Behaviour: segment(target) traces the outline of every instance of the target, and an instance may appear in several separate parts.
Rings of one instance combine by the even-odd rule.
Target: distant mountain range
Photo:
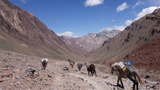
[[[61,39],[69,46],[70,46],[76,51],[80,53],[86,53],[92,51],[90,50],[94,50],[100,47],[101,47],[104,42],[105,41],[113,37],[119,33],[121,32],[118,30],[107,31],[109,30],[104,30],[101,32],[96,34],[90,33],[82,37],[74,37],[60,36]]]
[[[67,60],[68,58],[77,60],[78,59],[84,57],[77,54],[70,49],[55,33],[47,28],[45,24],[44,24],[38,19],[34,16],[28,12],[23,10],[18,7],[13,5],[7,0],[0,0],[0,50],[7,50],[21,53],[35,56],[46,57],[51,57],[56,59],[60,59]]]

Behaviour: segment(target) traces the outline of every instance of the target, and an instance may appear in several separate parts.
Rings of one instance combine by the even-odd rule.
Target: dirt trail
[[[69,75],[77,78],[81,78],[85,80],[83,81],[87,81],[87,83],[88,83],[94,87],[94,90],[106,90],[105,86],[107,86],[102,84],[106,84],[104,82],[105,80],[101,78],[95,77],[96,76],[92,77],[91,77],[84,75],[82,75],[74,73],[70,73]]]
[[[75,90],[107,90],[105,89],[110,90],[132,90],[132,86],[133,84],[130,80],[126,79],[123,79],[123,81],[125,89],[120,88],[116,86],[117,77],[116,75],[112,75],[108,73],[109,71],[102,70],[102,68],[105,69],[110,69],[108,68],[104,68],[106,67],[102,65],[98,65],[97,63],[96,68],[97,66],[96,71],[98,72],[97,75],[99,76],[95,77],[97,76],[88,76],[87,74],[86,67],[83,67],[81,71],[78,71],[78,68],[76,66],[73,68],[70,67],[70,65],[65,62],[56,62],[56,64],[62,67],[65,65],[70,68],[69,69],[69,72],[64,72],[59,69],[58,71],[61,72],[63,78],[61,78],[61,76],[56,77],[58,78],[57,81],[59,81],[61,85],[62,84],[62,80],[65,81],[71,81],[76,84],[78,84],[80,88],[79,89],[75,88]],[[142,90],[159,90],[159,88],[153,88],[153,89],[148,87],[142,86],[140,86],[139,89]],[[144,79],[143,80],[144,82]],[[80,82],[81,81],[83,82]],[[82,87],[83,86],[85,87]]]
[[[129,80],[127,79],[123,79],[123,81],[125,89],[122,89],[115,86],[117,80],[117,76],[113,75],[110,74],[110,69],[105,66],[96,64],[97,77],[95,76],[88,76],[87,73],[86,67],[82,67],[82,71],[78,71],[78,69],[75,64],[74,68],[71,68],[71,67],[67,61],[63,61],[51,59],[50,58],[46,70],[41,70],[41,58],[24,55],[11,52],[0,52],[0,90],[132,90],[132,85],[133,83]],[[36,69],[36,73],[35,73],[33,78],[33,76],[29,76],[26,74],[26,70],[28,67],[32,67]],[[140,87],[140,89],[138,90],[160,90],[160,84],[156,85],[158,86],[152,88],[150,87]],[[64,70],[64,67],[68,67],[69,71]],[[144,75],[142,79],[143,81],[144,79]],[[158,82],[159,79],[156,78]],[[149,74],[147,75],[151,75],[153,74]],[[147,80],[151,80],[153,79],[149,79]]]

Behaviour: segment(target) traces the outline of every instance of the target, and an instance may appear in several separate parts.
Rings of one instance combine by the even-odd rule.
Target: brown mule
[[[118,86],[122,88],[124,88],[123,81],[122,83],[122,78],[126,77],[132,81],[133,83],[133,90],[138,90],[138,82],[142,85],[143,84],[141,79],[138,73],[138,72],[135,67],[131,66],[127,66],[123,65],[123,62],[122,64],[123,68],[119,65],[117,63],[112,65],[111,66],[111,74],[115,73],[114,72],[115,70],[118,77],[117,83],[117,87]],[[119,84],[119,80],[120,82],[122,84]]]

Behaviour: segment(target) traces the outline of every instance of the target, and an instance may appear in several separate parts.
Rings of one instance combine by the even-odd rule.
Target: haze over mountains
[[[70,46],[76,51],[80,53],[86,53],[96,49],[102,46],[103,43],[109,39],[113,37],[119,33],[121,32],[118,30],[113,30],[111,31],[105,30],[102,31],[96,34],[92,33],[90,33],[82,37],[76,37],[60,36],[60,37],[66,44]]]

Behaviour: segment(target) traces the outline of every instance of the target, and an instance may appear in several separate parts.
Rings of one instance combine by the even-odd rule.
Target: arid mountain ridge
[[[76,37],[60,36],[60,38],[69,46],[70,46],[76,51],[80,53],[85,53],[83,54],[90,52],[91,50],[95,50],[103,45],[104,42],[113,37],[119,33],[121,32],[119,30],[115,30],[107,31],[109,30],[104,30],[100,32],[95,34],[94,33],[90,33],[84,36],[80,37]]]
[[[47,28],[45,24],[44,24],[38,19],[27,11],[24,11],[18,7],[13,5],[7,0],[0,0],[0,25],[1,23],[0,30],[0,49],[2,50],[6,50],[13,51],[34,56],[34,55],[42,57],[50,57],[60,59],[75,58],[73,59],[80,58],[82,59],[83,56],[79,56],[68,47],[55,33]]]
[[[102,47],[97,50],[93,51],[88,54],[88,57],[91,57],[98,61],[96,62],[103,63],[109,65],[109,63],[112,63],[116,61],[130,61],[135,65],[138,67],[144,68],[155,69],[159,69],[160,57],[160,49],[159,44],[160,44],[159,40],[160,34],[160,9],[156,9],[153,13],[149,14],[146,15],[138,20],[134,21],[131,25],[125,28],[126,29],[111,39],[102,46],[104,47]]]

